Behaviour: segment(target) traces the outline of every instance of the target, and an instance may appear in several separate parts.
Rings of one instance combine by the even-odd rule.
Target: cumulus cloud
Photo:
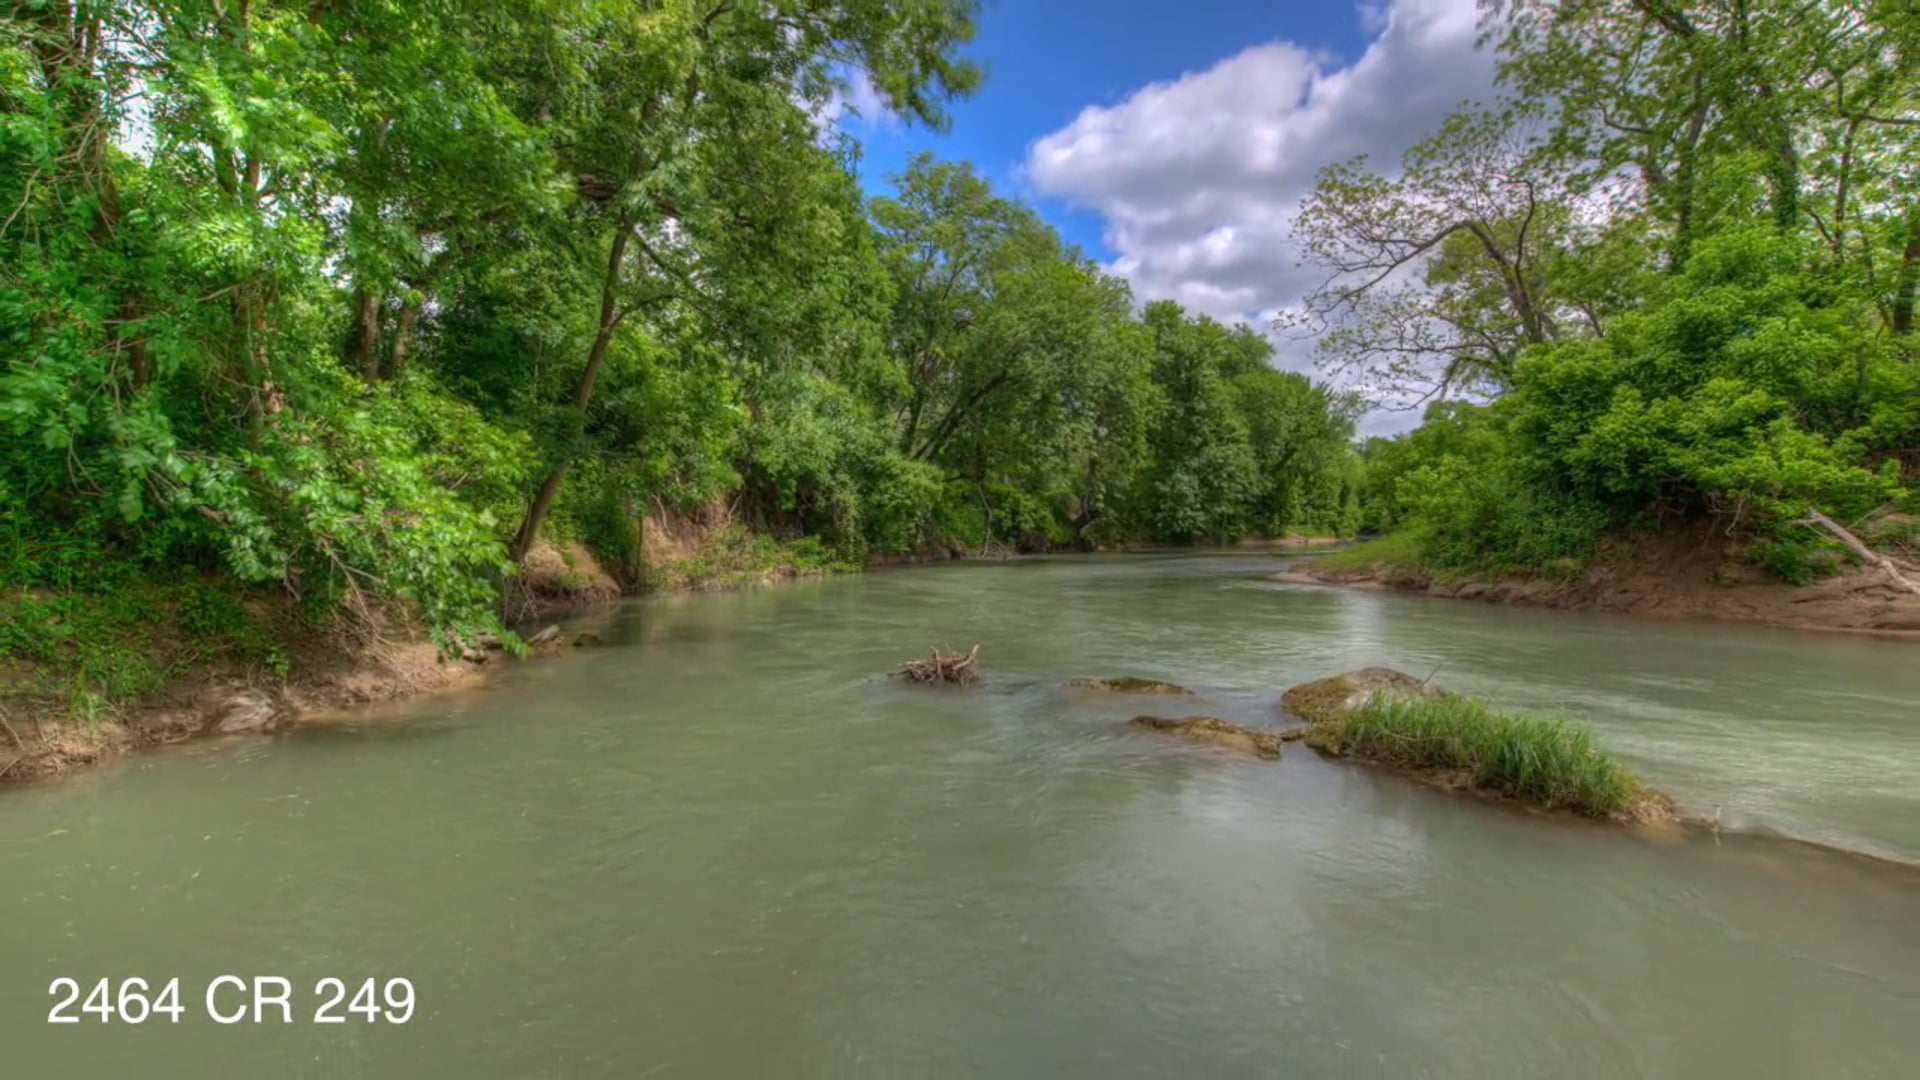
[[[1322,272],[1302,263],[1291,237],[1291,221],[1323,165],[1367,153],[1378,168],[1396,169],[1402,153],[1465,99],[1491,99],[1493,58],[1475,50],[1476,0],[1361,0],[1353,17],[1375,35],[1364,53],[1350,64],[1287,40],[1256,45],[1207,69],[1140,88],[1116,105],[1087,107],[1069,125],[1034,142],[1023,169],[1037,189],[1103,215],[1107,245],[1118,255],[1110,269],[1128,278],[1141,298],[1170,298],[1224,320],[1245,320],[1262,327],[1321,282]],[[1283,366],[1309,368],[1311,343],[1277,341]]]

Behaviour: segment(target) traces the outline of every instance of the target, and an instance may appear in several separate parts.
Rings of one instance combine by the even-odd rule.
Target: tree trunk
[[[623,315],[618,306],[619,279],[626,252],[631,241],[633,224],[625,212],[618,216],[603,283],[598,328],[590,350],[587,363],[574,393],[574,408],[584,417],[614,334]],[[519,530],[511,553],[514,563],[522,562],[531,548],[573,462],[571,456],[557,459],[534,496]]]
[[[1699,146],[1710,110],[1703,73],[1696,68],[1693,81],[1694,109],[1677,150],[1675,212],[1675,228],[1669,258],[1669,272],[1675,274],[1682,272],[1691,254],[1698,183],[1698,160]]]
[[[378,381],[380,374],[378,340],[381,331],[382,299],[379,293],[360,287],[356,292],[356,336],[354,348],[354,360],[364,380],[370,384]]]
[[[559,492],[572,463],[571,459],[561,459],[550,471],[535,494],[515,539],[511,552],[512,561],[516,564],[522,563],[538,537],[539,531]]]
[[[1920,293],[1920,203],[1909,214],[1909,233],[1898,275],[1894,302],[1891,315],[1892,331],[1898,337],[1912,334],[1915,328],[1916,298]]]
[[[409,299],[402,308],[395,334],[388,371],[388,378],[397,380],[403,375],[417,327],[422,308],[421,301]]]
[[[1845,261],[1845,229],[1848,210],[1849,181],[1854,147],[1861,120],[1857,117],[1850,120],[1842,144],[1834,203],[1832,236],[1830,242],[1838,261]]]

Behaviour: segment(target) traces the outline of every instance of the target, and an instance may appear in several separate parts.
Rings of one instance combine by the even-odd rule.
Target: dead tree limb
[[[893,673],[919,683],[945,683],[965,686],[980,681],[977,659],[980,646],[976,643],[969,652],[964,655],[935,648],[930,650],[929,658],[909,661]]]
[[[1879,568],[1893,582],[1910,592],[1920,596],[1920,584],[1907,576],[1895,561],[1869,547],[1848,530],[1817,510],[1809,509],[1807,517],[1796,523],[1818,528],[1837,539],[1869,564]]]

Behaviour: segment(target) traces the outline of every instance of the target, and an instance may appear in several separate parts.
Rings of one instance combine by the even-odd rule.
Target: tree
[[[787,0],[744,6],[721,0],[714,4],[683,2],[638,14],[610,6],[587,35],[574,38],[581,85],[567,88],[556,116],[562,163],[576,176],[582,215],[602,232],[605,258],[593,335],[570,398],[570,410],[583,420],[617,334],[629,316],[656,305],[693,299],[710,282],[700,265],[701,243],[716,226],[754,217],[752,204],[713,202],[713,195],[749,196],[751,185],[727,184],[719,166],[751,150],[759,128],[748,117],[786,112],[789,132],[802,100],[827,93],[835,64],[852,63],[868,71],[889,105],[928,123],[941,123],[943,96],[971,91],[979,72],[950,53],[973,33],[972,0],[924,0],[907,6],[862,0],[815,3]],[[577,456],[565,447],[555,450],[512,544],[516,562],[531,548]]]
[[[1283,328],[1319,331],[1322,364],[1335,373],[1359,377],[1383,400],[1411,399],[1414,405],[1453,393],[1496,392],[1509,381],[1519,351],[1561,337],[1567,314],[1546,271],[1573,238],[1573,209],[1554,193],[1554,175],[1539,165],[1530,132],[1514,112],[1452,114],[1437,133],[1409,150],[1397,179],[1370,172],[1364,157],[1327,168],[1295,221],[1295,234],[1309,258],[1328,269],[1328,279]]]
[[[1135,497],[1136,512],[1155,538],[1184,542],[1233,539],[1251,525],[1251,505],[1259,493],[1260,478],[1245,419],[1239,410],[1232,378],[1265,361],[1269,347],[1248,329],[1230,330],[1207,317],[1190,318],[1175,304],[1163,301],[1148,304],[1143,317],[1154,337],[1153,379],[1167,402],[1150,436],[1154,461],[1143,473]]]

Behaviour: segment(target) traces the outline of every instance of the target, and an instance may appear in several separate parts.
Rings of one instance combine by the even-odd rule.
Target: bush
[[[1903,497],[1899,450],[1920,417],[1920,369],[1893,359],[1885,342],[1871,332],[1870,313],[1831,303],[1808,279],[1793,240],[1770,233],[1737,231],[1702,240],[1683,274],[1663,281],[1644,305],[1617,317],[1605,338],[1571,338],[1524,352],[1507,393],[1490,405],[1435,408],[1421,430],[1366,449],[1368,516],[1382,526],[1410,531],[1428,564],[1462,571],[1500,573],[1579,567],[1604,532],[1653,512],[1699,516],[1733,509],[1762,536],[1752,556],[1787,581],[1807,582],[1840,566],[1826,542],[1796,534],[1786,525],[1814,507],[1849,521]]]

